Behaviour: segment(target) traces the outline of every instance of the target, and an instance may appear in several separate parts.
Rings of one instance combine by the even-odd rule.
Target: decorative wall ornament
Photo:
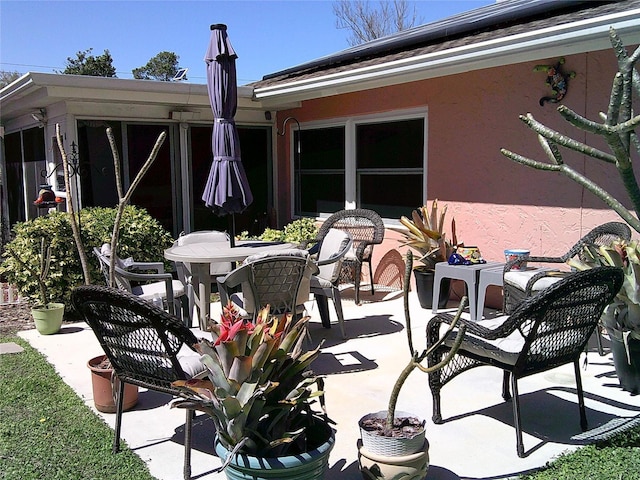
[[[576,76],[575,72],[571,72],[567,74],[562,72],[561,67],[565,62],[564,57],[561,57],[555,65],[537,65],[533,68],[535,72],[542,71],[547,73],[546,83],[550,86],[552,95],[540,98],[539,102],[542,107],[546,103],[544,102],[556,103],[563,99],[567,92],[568,86],[568,79]]]

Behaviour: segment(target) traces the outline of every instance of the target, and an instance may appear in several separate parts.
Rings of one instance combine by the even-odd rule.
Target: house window
[[[295,205],[294,212],[298,215],[313,216],[318,215],[322,212],[333,212],[343,209],[345,205],[345,126],[336,127],[301,130],[300,142],[301,150],[299,155],[294,150],[295,194]],[[298,132],[295,132],[294,145],[298,144]]]
[[[422,203],[423,193],[424,135],[424,119],[412,119],[392,122],[360,124],[355,126],[356,183],[357,205],[361,208],[372,209],[385,218],[398,218]]]
[[[353,206],[375,210],[384,218],[396,219],[422,204],[424,197],[424,181],[426,114],[418,114],[380,118],[360,118],[344,120],[339,126],[303,126],[300,135],[300,156],[293,150],[294,192],[294,214],[320,216]],[[293,145],[297,145],[298,134],[296,130]]]

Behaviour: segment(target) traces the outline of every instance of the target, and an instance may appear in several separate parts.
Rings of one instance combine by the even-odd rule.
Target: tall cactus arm
[[[602,151],[566,136],[546,126],[539,122],[530,114],[520,116],[520,119],[530,128],[538,134],[546,138],[559,145],[572,150],[612,164],[616,164],[616,156]]]
[[[531,159],[502,148],[501,153],[512,160],[523,165],[540,170],[560,172],[600,198],[622,218],[627,222],[630,227],[639,232],[640,232],[640,221],[636,218],[613,196],[601,187],[566,164],[556,165]]]

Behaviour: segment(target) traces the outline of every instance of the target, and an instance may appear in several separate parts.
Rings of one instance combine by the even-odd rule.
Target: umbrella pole
[[[228,220],[229,233],[230,241],[230,247],[233,248],[235,247],[235,214],[230,214]]]

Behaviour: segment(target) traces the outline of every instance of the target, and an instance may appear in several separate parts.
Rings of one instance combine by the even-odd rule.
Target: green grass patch
[[[12,341],[22,346],[26,351],[16,354],[7,354],[0,356],[0,449],[0,477],[9,480],[92,480],[154,480],[145,463],[122,442],[122,451],[112,455],[113,430],[91,410],[59,376],[44,357],[17,336],[0,337],[0,342]]]
[[[640,480],[640,425],[619,434],[606,441],[583,447],[573,452],[562,455],[549,464],[546,468],[538,472],[519,477],[523,480]]]

